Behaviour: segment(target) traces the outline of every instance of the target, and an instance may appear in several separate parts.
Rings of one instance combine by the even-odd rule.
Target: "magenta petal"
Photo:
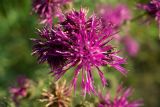
[[[119,88],[115,96],[114,95],[114,99],[113,99],[109,96],[112,94],[108,92],[105,96],[102,96],[101,92],[100,94],[99,92],[99,97],[100,103],[99,101],[98,107],[139,107],[143,106],[143,101],[141,100],[130,100],[129,96],[130,98],[132,94],[132,90],[131,88],[125,89],[121,87],[122,88]]]
[[[104,76],[103,72],[98,68],[102,67],[106,67],[104,66],[109,65],[114,68],[115,68],[124,74],[127,72],[121,65],[125,63],[125,59],[122,58],[117,55],[118,52],[114,50],[112,45],[109,42],[113,40],[115,31],[113,27],[110,23],[105,27],[104,28],[102,20],[94,15],[88,18],[87,15],[87,11],[83,9],[82,8],[79,12],[74,10],[68,13],[66,13],[64,21],[57,23],[59,24],[52,28],[47,28],[47,27],[41,30],[37,30],[40,37],[39,39],[33,39],[34,46],[33,47],[33,55],[36,55],[40,63],[48,62],[51,68],[54,77],[57,79],[61,78],[69,69],[73,68],[75,69],[73,74],[74,74],[71,85],[72,86],[76,89],[77,81],[79,74],[82,73],[82,78],[81,85],[84,95],[87,93],[92,93],[97,94],[96,89],[94,85],[94,80],[93,69],[98,69],[95,71],[97,71],[101,79],[102,84],[105,85],[107,81]]]

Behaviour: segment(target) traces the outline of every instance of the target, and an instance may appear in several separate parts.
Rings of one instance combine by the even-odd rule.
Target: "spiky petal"
[[[42,99],[41,97],[40,102],[45,102],[46,104],[46,106],[44,107],[69,107],[71,102],[71,92],[68,92],[69,89],[66,84],[66,81],[62,82],[57,82],[53,84],[51,84],[51,86],[49,90],[44,90],[42,94]]]
[[[155,17],[155,18],[158,22],[160,25],[160,0],[150,0],[150,2],[146,4],[138,4],[138,7],[141,9],[145,10],[148,14],[149,15],[153,17]]]
[[[41,23],[45,23],[51,25],[52,25],[53,18],[58,17],[61,21],[63,17],[63,15],[61,10],[61,6],[62,6],[68,2],[70,0],[33,0],[33,8],[32,10],[39,15],[41,19]]]
[[[131,13],[129,9],[126,5],[122,4],[120,4],[118,5],[114,7],[113,7],[109,5],[100,5],[100,7],[98,9],[98,13],[102,18],[105,24],[106,21],[108,23],[109,22],[113,23],[116,27],[120,27],[124,22],[130,20],[131,18]]]
[[[108,24],[105,28],[102,24],[102,22],[100,18],[98,18],[94,15],[89,18],[87,18],[87,12],[83,9],[82,9],[78,12],[73,10],[67,14],[66,14],[65,18],[66,20],[55,27],[51,29],[45,28],[42,31],[41,29],[39,34],[41,38],[39,39],[32,39],[35,44],[33,47],[33,54],[37,55],[38,57],[39,62],[43,62],[47,61],[51,67],[52,68],[52,72],[56,79],[59,79],[65,72],[71,68],[75,68],[71,86],[74,86],[75,89],[78,77],[81,72],[82,78],[81,84],[84,94],[92,92],[95,93],[94,80],[93,73],[93,69],[96,69],[101,79],[103,85],[106,85],[106,80],[103,73],[100,68],[100,67],[108,65],[118,70],[123,74],[125,74],[128,72],[120,65],[125,63],[125,59],[121,57],[117,56],[117,53],[109,42],[113,39],[115,33],[111,24]]]
[[[120,86],[117,90],[116,95],[115,94],[114,99],[111,98],[111,94],[109,92],[104,96],[100,93],[99,92],[99,97],[100,103],[99,101],[98,107],[139,107],[143,105],[143,101],[141,100],[136,100],[132,101],[128,98],[132,95],[132,89],[130,88],[125,89]]]

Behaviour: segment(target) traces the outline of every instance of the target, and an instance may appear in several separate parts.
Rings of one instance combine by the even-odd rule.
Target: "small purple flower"
[[[39,15],[42,20],[41,23],[46,23],[50,25],[52,25],[52,20],[53,22],[52,18],[54,17],[58,17],[61,21],[63,19],[63,15],[61,10],[61,6],[62,6],[67,2],[70,0],[33,0],[33,11]]]
[[[122,38],[121,41],[124,45],[125,49],[128,53],[130,56],[134,57],[138,54],[139,50],[139,45],[137,41],[135,40],[133,40],[135,39],[130,36],[126,36]]]
[[[100,69],[101,66],[105,66],[108,65],[118,70],[123,74],[125,74],[128,72],[120,65],[125,63],[125,59],[122,58],[118,56],[117,55],[118,52],[114,50],[114,48],[109,43],[113,38],[115,32],[114,31],[112,27],[112,25],[108,24],[108,26],[104,27],[100,18],[98,18],[94,15],[93,15],[89,18],[86,17],[87,14],[85,10],[81,9],[80,12],[74,11],[69,12],[65,17],[65,21],[61,22],[57,26],[52,28],[53,29],[44,28],[43,30],[39,30],[40,39],[33,39],[34,44],[33,49],[33,54],[37,55],[39,63],[43,63],[43,62],[47,61],[51,67],[53,75],[54,75],[56,79],[58,79],[64,74],[71,68],[75,68],[71,88],[73,85],[75,89],[76,88],[76,84],[78,77],[78,75],[82,74],[82,79],[81,84],[84,94],[92,92],[95,93],[95,90],[93,76],[93,69],[96,69],[101,79],[103,85],[106,85],[106,80],[103,73]]]
[[[99,13],[103,20],[103,21],[108,23],[109,22],[113,23],[116,27],[120,27],[124,22],[131,19],[131,13],[129,9],[126,5],[122,4],[120,4],[115,7],[109,6],[111,5],[105,6],[101,6],[100,11]]]
[[[30,84],[29,80],[25,77],[24,76],[20,76],[17,80],[17,87],[11,87],[9,90],[12,96],[12,99],[17,107],[18,107],[21,99],[27,96],[28,92],[27,94],[28,87],[29,89]]]
[[[99,94],[100,104],[99,102],[98,107],[139,107],[143,105],[143,101],[141,100],[137,100],[131,101],[129,97],[131,96],[133,92],[131,88],[125,89],[123,89],[120,85],[120,88],[118,88],[116,94],[112,100],[111,95],[109,92],[104,96],[100,93]]]
[[[155,17],[155,18],[158,22],[159,26],[160,24],[160,0],[151,0],[150,3],[146,4],[138,4],[138,7],[146,11],[150,16]]]

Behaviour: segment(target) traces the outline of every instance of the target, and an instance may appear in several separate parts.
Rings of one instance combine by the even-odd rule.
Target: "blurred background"
[[[41,79],[47,80],[49,71],[49,67],[44,64],[38,65],[35,57],[31,55],[32,49],[32,43],[30,38],[37,37],[36,32],[36,28],[39,28],[40,26],[38,23],[37,16],[32,14],[31,10],[32,10],[31,0],[0,0],[0,98],[6,97],[7,98],[10,96],[8,90],[9,87],[14,84],[16,78],[20,75],[25,75],[34,81],[42,80]],[[160,107],[160,48],[159,50],[160,44],[160,40],[158,36],[158,27],[157,23],[153,20],[148,24],[142,24],[139,19],[133,22],[129,22],[130,29],[129,33],[134,39],[138,43],[139,49],[138,53],[134,57],[129,55],[127,52],[121,52],[122,56],[126,57],[128,61],[126,67],[129,71],[127,77],[122,76],[119,72],[115,71],[110,73],[106,76],[111,80],[111,85],[107,88],[112,89],[116,85],[123,81],[125,86],[130,86],[134,88],[134,98],[142,98],[144,101],[144,107]],[[90,10],[91,13],[96,10],[97,4],[101,3],[105,3],[111,5],[115,5],[120,3],[128,6],[132,13],[132,18],[141,14],[141,13],[136,7],[137,2],[149,2],[146,0],[74,0],[73,5],[74,8],[79,9],[81,6],[86,7]],[[33,107],[38,107],[35,105],[39,101],[31,99],[33,100],[28,101],[28,104],[31,102]],[[42,87],[43,86],[39,85],[40,88],[34,89],[41,91]],[[124,45],[118,47],[122,50],[124,50]],[[24,103],[24,107],[29,107],[29,105],[25,104]],[[113,71],[112,69],[105,68],[109,71]]]

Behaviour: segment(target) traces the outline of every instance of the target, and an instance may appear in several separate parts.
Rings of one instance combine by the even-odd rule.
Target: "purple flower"
[[[160,0],[151,0],[150,3],[146,4],[138,4],[138,7],[146,11],[150,16],[155,17],[155,18],[158,22],[160,26]]]
[[[123,37],[121,41],[124,45],[125,47],[126,52],[127,51],[130,56],[134,57],[138,54],[139,50],[139,45],[137,41],[135,40],[133,40],[135,39],[130,36],[126,36],[124,37]]]
[[[125,59],[122,58],[118,56],[117,55],[118,52],[114,50],[114,48],[109,43],[113,38],[113,34],[115,33],[111,25],[109,24],[105,28],[102,24],[101,18],[97,18],[94,14],[89,18],[85,17],[87,15],[85,10],[81,9],[80,12],[74,11],[69,12],[65,17],[65,21],[60,23],[55,27],[51,29],[45,28],[41,30],[39,30],[40,39],[33,39],[34,44],[33,49],[33,54],[37,55],[38,56],[38,60],[41,64],[42,63],[46,61],[48,62],[52,69],[52,72],[56,79],[58,79],[64,74],[71,68],[75,68],[71,88],[73,85],[75,89],[76,88],[76,84],[78,76],[78,75],[82,74],[82,79],[81,84],[84,94],[92,92],[95,93],[95,90],[93,76],[93,69],[96,69],[101,79],[103,85],[106,85],[106,80],[103,73],[100,69],[101,66],[105,66],[108,65],[118,70],[123,74],[125,74],[128,72],[120,65],[125,63]]]
[[[41,23],[46,23],[50,25],[52,25],[52,20],[53,22],[52,18],[54,17],[58,17],[61,21],[63,19],[63,15],[61,10],[61,6],[62,6],[67,2],[70,0],[33,0],[33,11],[39,15],[42,20]]]
[[[125,89],[124,89],[120,86],[117,91],[116,94],[112,100],[111,95],[109,92],[104,96],[100,93],[99,94],[100,104],[99,102],[98,107],[139,107],[143,105],[143,101],[141,100],[136,100],[132,101],[128,98],[132,95],[132,90],[131,88]]]
[[[100,9],[99,15],[103,18],[103,21],[108,23],[109,22],[113,23],[116,27],[120,27],[124,22],[131,19],[131,13],[127,6],[123,4],[120,4],[115,7],[109,6],[111,5],[105,6],[102,5]]]
[[[12,99],[16,105],[17,106],[19,106],[20,100],[25,97],[27,96],[28,92],[27,91],[30,85],[29,81],[26,77],[22,76],[20,76],[17,80],[17,87],[15,87],[15,86],[10,88],[9,90],[11,95],[12,95]]]

